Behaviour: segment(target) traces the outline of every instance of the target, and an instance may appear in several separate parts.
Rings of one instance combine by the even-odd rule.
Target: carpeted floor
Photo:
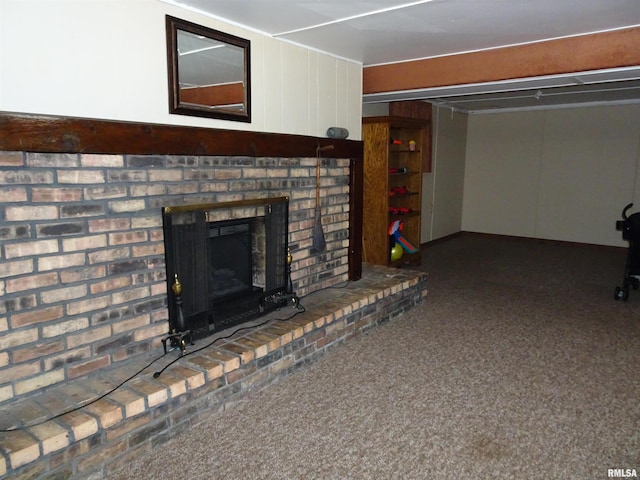
[[[429,295],[424,304],[336,350],[309,366],[156,449],[151,455],[140,458],[114,479],[378,479],[606,479],[611,468],[640,468],[640,292],[632,291],[628,302],[614,301],[614,289],[622,280],[625,254],[615,250],[479,236],[461,236],[426,248],[422,269],[429,272]]]

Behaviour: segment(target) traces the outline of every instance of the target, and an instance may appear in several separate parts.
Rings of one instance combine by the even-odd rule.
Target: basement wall
[[[466,231],[612,246],[628,246],[614,226],[625,205],[632,202],[640,209],[640,195],[638,171],[640,164],[640,104],[627,104],[469,115],[464,177],[462,230]]]

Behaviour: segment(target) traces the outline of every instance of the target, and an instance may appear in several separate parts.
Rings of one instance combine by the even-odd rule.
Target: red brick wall
[[[286,195],[290,197],[290,246],[293,254],[292,275],[294,288],[300,296],[347,279],[348,269],[349,160],[323,159],[322,197],[324,229],[328,250],[316,256],[310,253],[315,195],[315,158],[282,158],[53,154],[0,151],[0,403],[34,393],[50,385],[72,380],[159,347],[167,328],[166,291],[161,206],[213,202]]]

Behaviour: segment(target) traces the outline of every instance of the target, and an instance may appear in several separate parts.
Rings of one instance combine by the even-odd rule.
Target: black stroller
[[[629,286],[636,290],[640,287],[640,211],[627,217],[627,211],[633,206],[632,202],[623,209],[622,214],[623,220],[616,221],[616,230],[622,231],[622,236],[624,240],[628,241],[629,245],[628,253],[625,268],[625,273],[622,287],[617,286],[615,290],[615,300],[621,299],[627,302],[629,295]]]

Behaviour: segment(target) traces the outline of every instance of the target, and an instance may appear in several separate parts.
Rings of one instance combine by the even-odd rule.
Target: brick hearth
[[[188,350],[189,355],[182,357],[175,350],[162,357],[140,356],[111,368],[103,369],[82,382],[57,386],[23,401],[4,406],[0,411],[1,427],[14,424],[32,425],[57,415],[53,420],[13,432],[0,434],[0,475],[18,479],[103,478],[154,446],[190,429],[193,425],[232,406],[250,392],[261,389],[317,359],[328,351],[411,308],[426,296],[426,275],[419,272],[364,265],[362,280],[317,291],[301,299],[304,313],[289,306],[260,319],[268,324],[249,328],[207,346],[214,338],[202,340]],[[126,382],[112,393],[99,398],[155,359],[154,364]],[[180,358],[157,378],[152,375],[177,358]],[[99,399],[83,407],[87,401]]]

